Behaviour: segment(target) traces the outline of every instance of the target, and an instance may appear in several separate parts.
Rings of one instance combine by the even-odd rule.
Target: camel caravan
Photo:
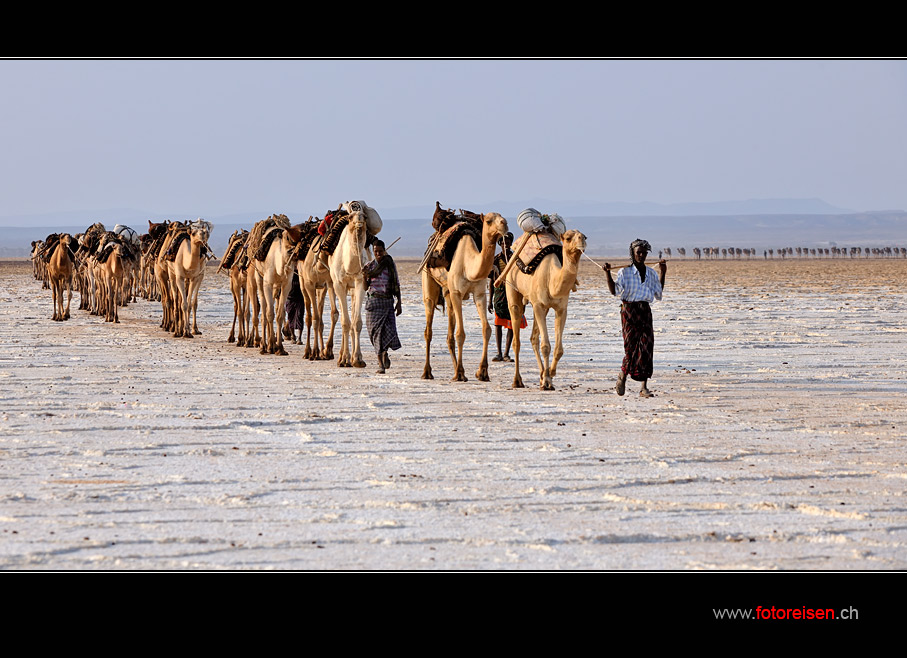
[[[365,367],[360,343],[366,287],[363,268],[373,257],[372,245],[383,226],[379,213],[362,200],[344,202],[319,217],[294,225],[285,214],[275,214],[231,235],[216,272],[226,274],[233,299],[233,319],[227,341],[240,347],[257,348],[261,354],[286,355],[285,339],[304,346],[303,357],[308,360],[334,360],[335,331],[340,323],[338,367]],[[563,332],[570,292],[576,290],[578,261],[587,246],[584,234],[566,229],[559,215],[543,215],[530,207],[517,220],[523,230],[512,258],[501,271],[494,266],[496,249],[508,233],[508,221],[498,213],[455,212],[436,203],[431,237],[419,268],[426,322],[423,379],[434,379],[431,363],[432,325],[436,309],[448,314],[447,345],[453,370],[452,381],[467,381],[463,356],[466,333],[463,304],[473,299],[482,329],[482,354],[474,377],[489,382],[488,345],[492,332],[487,313],[489,281],[506,282],[507,303],[514,321],[515,374],[512,387],[521,388],[519,322],[528,303],[535,309],[530,339],[539,369],[541,388],[549,391],[563,350]],[[81,294],[80,309],[119,323],[119,309],[139,299],[161,303],[161,328],[176,338],[191,338],[200,334],[197,319],[199,293],[209,261],[217,258],[207,244],[214,226],[203,219],[149,223],[144,235],[119,224],[110,232],[99,222],[79,234],[53,234],[33,245],[34,276],[53,292],[53,321],[69,320],[73,289]],[[287,298],[296,275],[304,304],[305,337],[296,338],[287,321]],[[552,352],[546,323],[549,309],[555,312],[555,345]],[[326,310],[331,321],[328,329],[323,319]]]
[[[430,361],[433,317],[436,309],[447,307],[448,323],[447,343],[454,372],[452,381],[466,381],[463,353],[465,330],[463,304],[472,296],[482,328],[482,355],[475,377],[481,381],[488,381],[488,345],[491,333],[487,312],[487,293],[489,278],[493,271],[496,247],[508,233],[508,221],[498,213],[479,214],[461,209],[457,214],[437,202],[432,224],[435,229],[420,266],[426,322],[425,335],[426,351],[422,379],[434,379]],[[567,231],[562,218],[556,214],[543,215],[532,207],[520,212],[517,222],[523,231],[516,245],[516,250],[501,272],[494,273],[495,286],[505,285],[507,301],[514,333],[515,371],[512,388],[524,387],[519,368],[520,326],[527,303],[534,307],[534,320],[530,338],[540,372],[540,388],[553,391],[552,381],[558,362],[564,353],[562,340],[570,291],[577,289],[578,260],[586,249],[586,236],[575,230]],[[555,348],[552,359],[547,327],[547,314],[552,308],[555,312]]]
[[[261,354],[287,355],[282,341],[293,336],[286,324],[286,304],[294,273],[298,276],[304,302],[306,333],[304,357],[309,360],[333,360],[334,337],[337,321],[341,321],[342,338],[338,362],[339,367],[364,367],[360,344],[365,286],[362,268],[371,258],[371,245],[383,226],[379,213],[363,201],[346,201],[320,219],[309,218],[306,222],[292,225],[286,215],[273,215],[256,223],[251,229],[233,232],[218,270],[228,272],[234,304],[234,316],[228,341],[243,347],[259,348]],[[326,299],[330,301],[331,324],[325,341],[323,317]]]

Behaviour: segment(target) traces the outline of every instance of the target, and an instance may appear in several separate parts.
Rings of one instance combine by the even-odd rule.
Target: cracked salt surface
[[[551,393],[536,389],[537,368],[527,339],[520,364],[527,389],[511,390],[513,363],[490,362],[491,383],[473,379],[480,353],[479,324],[470,304],[465,355],[469,382],[455,383],[443,336],[445,318],[436,318],[432,348],[435,381],[422,381],[424,316],[415,262],[400,262],[405,312],[398,320],[403,348],[392,355],[392,369],[379,376],[364,333],[365,370],[303,360],[301,346],[288,344],[286,357],[267,356],[226,343],[233,312],[227,279],[209,271],[199,300],[201,337],[176,340],[160,330],[160,304],[141,300],[122,309],[118,326],[76,310],[68,323],[51,322],[51,296],[32,278],[28,262],[2,262],[0,317],[0,569],[714,569],[907,569],[907,458],[903,446],[907,365],[902,335],[907,329],[907,260],[670,261],[664,301],[653,305],[656,332],[654,398],[640,399],[633,384],[621,398],[612,389],[622,353],[618,308],[599,271],[584,261],[565,330],[565,352]]]

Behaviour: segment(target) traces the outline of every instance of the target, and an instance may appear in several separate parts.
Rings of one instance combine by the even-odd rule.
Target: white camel
[[[513,342],[515,371],[512,388],[524,388],[519,368],[520,358],[520,325],[527,301],[533,305],[533,323],[530,340],[535,352],[540,373],[540,389],[545,390],[555,390],[552,381],[556,373],[557,365],[563,354],[563,332],[566,321],[569,295],[575,288],[577,281],[578,262],[586,247],[586,236],[575,230],[568,230],[561,235],[563,263],[555,253],[549,253],[539,264],[533,274],[525,274],[517,267],[512,267],[506,277],[506,292],[514,335]],[[555,350],[552,358],[547,323],[547,314],[550,309],[555,310]],[[526,240],[528,235],[524,234],[521,239]]]
[[[354,210],[346,217],[347,223],[343,229],[333,253],[328,256],[328,266],[331,282],[340,307],[342,335],[342,342],[338,362],[338,367],[365,367],[361,352],[360,336],[362,325],[361,311],[364,300],[364,278],[362,270],[363,266],[370,258],[366,245],[368,229],[365,212],[361,210]],[[349,307],[347,303],[348,295],[350,299]]]
[[[430,350],[434,312],[442,292],[448,303],[448,329],[447,342],[455,373],[451,381],[467,381],[463,361],[463,346],[465,339],[463,304],[472,294],[478,313],[483,333],[483,348],[481,361],[475,377],[481,381],[489,381],[487,352],[491,331],[487,315],[487,295],[488,277],[492,269],[497,240],[508,232],[507,220],[497,212],[482,214],[482,227],[481,248],[477,248],[472,238],[464,234],[460,238],[448,268],[440,267],[425,267],[422,271],[422,291],[426,317],[425,337],[426,349],[422,379],[434,379],[430,363]]]

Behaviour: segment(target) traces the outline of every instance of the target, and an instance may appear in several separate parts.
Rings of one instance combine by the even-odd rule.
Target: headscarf
[[[634,252],[637,247],[643,247],[649,254],[652,250],[651,246],[649,242],[643,239],[636,239],[630,244],[629,251],[631,262],[635,262],[634,259]]]

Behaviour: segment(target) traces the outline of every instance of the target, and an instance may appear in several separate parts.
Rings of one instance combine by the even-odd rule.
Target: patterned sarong
[[[379,296],[371,294],[367,296],[365,305],[367,330],[372,344],[378,354],[391,350],[400,349],[401,345],[397,334],[395,310],[395,299],[391,296]]]
[[[650,378],[653,372],[654,335],[651,309],[648,302],[623,302],[621,308],[621,320],[625,354],[622,364],[622,372],[630,376],[634,381],[644,381]]]

